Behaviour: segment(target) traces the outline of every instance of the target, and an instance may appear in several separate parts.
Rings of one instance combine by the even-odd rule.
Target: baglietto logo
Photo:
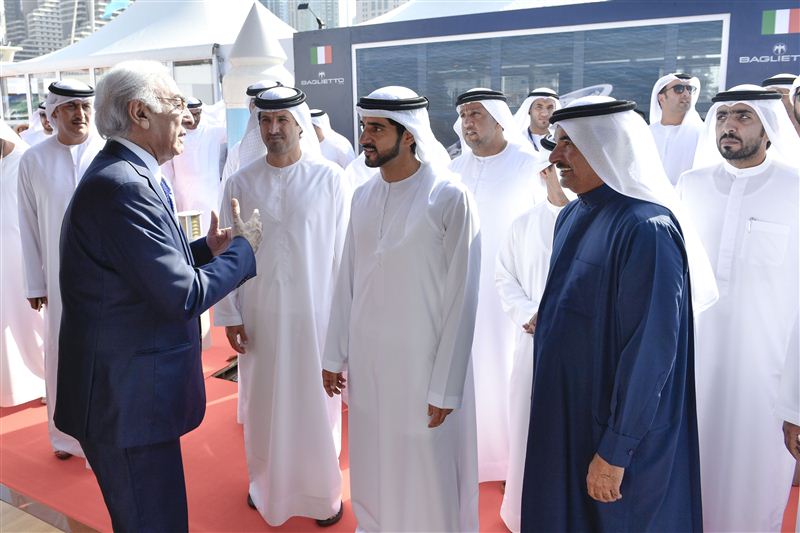
[[[783,42],[777,42],[771,47],[772,55],[759,55],[751,54],[739,57],[739,63],[745,64],[752,63],[795,63],[800,62],[800,54],[793,50],[791,50],[787,44]]]
[[[325,71],[319,71],[317,75],[317,79],[305,80],[301,80],[300,83],[301,86],[314,85],[344,85],[345,81],[344,78],[327,78]]]
[[[332,47],[330,44],[325,46],[318,46],[310,48],[310,56],[312,65],[330,64],[333,62]]]

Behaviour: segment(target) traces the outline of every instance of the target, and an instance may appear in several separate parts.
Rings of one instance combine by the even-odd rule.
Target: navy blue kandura
[[[681,229],[672,213],[662,206],[625,196],[602,184],[565,207],[557,220],[549,276],[539,308],[534,344],[534,378],[522,504],[522,531],[700,531],[702,527],[694,374],[693,320],[688,265]],[[611,464],[625,468],[621,489],[622,499],[612,503],[597,502],[588,495],[586,481],[588,467],[595,453]]]

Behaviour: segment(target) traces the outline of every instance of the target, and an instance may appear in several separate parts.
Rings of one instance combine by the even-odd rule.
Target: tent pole
[[[32,117],[32,108],[31,87],[30,82],[31,74],[25,74],[24,76],[26,83],[25,82],[26,88],[26,96],[28,112],[29,123]]]
[[[72,23],[72,31],[70,40],[70,44],[73,44],[75,41],[75,34],[77,18],[78,6],[78,1],[80,0],[74,0],[73,18]]]
[[[218,55],[219,51],[219,44],[214,43],[212,47],[211,59],[212,65],[212,95],[214,103],[218,102],[221,98],[221,80],[220,63]]]
[[[95,0],[87,0],[87,7],[90,24],[90,33],[95,33],[96,29]]]

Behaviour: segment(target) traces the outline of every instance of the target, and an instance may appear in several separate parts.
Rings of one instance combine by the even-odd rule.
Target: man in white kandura
[[[517,129],[503,93],[487,89],[473,89],[459,96],[455,105],[460,117],[453,126],[462,140],[462,154],[450,163],[450,169],[461,176],[463,182],[475,198],[481,222],[481,269],[478,307],[472,353],[474,369],[478,439],[479,481],[506,480],[509,450],[508,389],[511,376],[517,327],[504,312],[495,285],[495,262],[500,244],[507,235],[512,222],[546,197],[538,172],[549,165],[546,158],[539,158]]]
[[[542,159],[547,160],[549,152],[542,147],[541,139],[551,133],[549,120],[553,113],[561,107],[558,94],[550,88],[541,87],[530,91],[518,110],[513,116],[519,129]]]
[[[187,121],[183,125],[187,132],[184,142],[184,151],[162,166],[163,175],[172,183],[178,212],[190,210],[201,211],[201,235],[207,235],[210,223],[210,213],[220,205],[221,183],[221,172],[225,162],[227,136],[225,127],[220,125],[209,125],[202,115],[203,103],[199,99],[191,97],[187,99],[187,106],[194,120],[191,124]]]
[[[254,113],[255,107],[255,100],[258,94],[269,88],[283,85],[279,82],[263,80],[247,86],[246,91],[249,102],[248,106],[250,115],[241,140],[236,143],[228,150],[221,181],[221,187],[224,192],[228,179],[241,168],[258,159],[263,160],[266,154],[266,148],[262,139],[258,119],[258,113]],[[247,378],[239,367],[237,383],[237,422],[242,424],[244,420],[244,407],[247,403],[246,392],[247,388],[244,382]]]
[[[514,221],[506,238],[498,253],[495,271],[495,283],[503,308],[516,327],[516,341],[511,378],[508,390],[509,414],[509,464],[500,515],[506,526],[515,533],[520,531],[520,519],[523,477],[527,445],[533,372],[533,338],[539,301],[543,292],[548,273],[556,218],[569,199],[560,185],[556,168],[551,165],[539,174],[547,189],[547,198]],[[547,143],[545,138],[543,146],[548,151]]]
[[[215,324],[225,327],[230,345],[239,353],[239,368],[246,401],[243,410],[245,449],[250,481],[248,503],[259,511],[270,526],[278,526],[294,515],[315,518],[320,526],[332,525],[341,518],[341,474],[338,461],[341,433],[341,400],[328,398],[320,388],[321,356],[336,275],[341,259],[348,218],[347,192],[342,189],[342,170],[321,156],[303,91],[289,87],[276,87],[260,92],[255,101],[261,135],[269,153],[238,170],[227,182],[221,208],[223,225],[231,221],[230,198],[239,198],[242,212],[249,213],[257,208],[263,217],[263,244],[256,256],[257,268],[263,274],[240,286],[215,307]]]
[[[675,185],[681,173],[692,168],[699,139],[703,129],[703,122],[695,108],[700,92],[700,83],[698,78],[683,73],[672,73],[661,77],[653,87],[650,104],[650,129],[657,147],[664,170],[671,183]]]
[[[345,137],[334,130],[331,126],[329,117],[324,110],[316,109],[312,109],[311,114],[313,125],[319,142],[322,155],[329,160],[334,162],[344,169],[355,159],[355,155],[352,145]]]
[[[26,144],[4,121],[0,120],[0,240],[2,248],[0,252],[0,271],[2,275],[0,282],[0,392],[0,407],[12,407],[45,396],[45,373],[43,347],[43,319],[41,314],[29,308],[25,303],[23,268],[21,250],[17,199],[18,195],[18,171],[20,159],[27,148]]]
[[[48,119],[56,130],[54,135],[28,150],[22,157],[19,168],[18,198],[20,230],[24,263],[26,297],[32,308],[38,310],[45,306],[45,361],[48,417],[50,441],[57,458],[66,459],[73,455],[83,455],[78,442],[55,427],[53,420],[56,398],[56,381],[58,361],[58,341],[62,309],[59,279],[59,245],[63,217],[74,191],[88,166],[105,143],[91,125],[94,88],[79,81],[63,80],[50,84],[46,105]]]
[[[782,420],[773,412],[792,330],[800,308],[798,297],[800,270],[798,263],[800,175],[796,158],[800,151],[800,139],[795,135],[778,94],[754,85],[741,85],[716,95],[706,119],[706,131],[698,148],[706,160],[715,164],[683,173],[677,188],[697,227],[715,272],[720,294],[717,304],[698,316],[696,323],[696,379],[704,528],[708,531],[779,531],[794,472],[794,459],[783,450]]]
[[[791,121],[798,135],[800,135],[800,119],[797,118],[793,104],[793,93],[792,88],[800,77],[794,74],[786,73],[781,73],[763,80],[762,87],[779,92],[782,96],[782,102]]]
[[[47,139],[52,135],[54,130],[47,118],[45,106],[46,97],[39,105],[36,112],[30,121],[30,127],[21,133],[20,136],[25,143],[30,147],[35,145]]]
[[[323,386],[329,395],[340,394],[344,386],[343,370],[349,371],[349,440],[352,503],[360,531],[478,531],[478,492],[474,398],[470,353],[475,316],[480,259],[479,228],[470,194],[447,169],[448,155],[431,131],[427,110],[427,99],[404,87],[384,87],[359,100],[357,108],[363,128],[360,140],[368,166],[381,172],[354,192],[350,224],[333,305],[323,361]]]

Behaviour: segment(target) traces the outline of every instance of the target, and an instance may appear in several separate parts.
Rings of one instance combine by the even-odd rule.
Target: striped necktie
[[[172,191],[163,175],[160,179],[160,183],[163,191],[168,201],[171,210],[174,215],[175,212],[175,207],[174,205]]]

